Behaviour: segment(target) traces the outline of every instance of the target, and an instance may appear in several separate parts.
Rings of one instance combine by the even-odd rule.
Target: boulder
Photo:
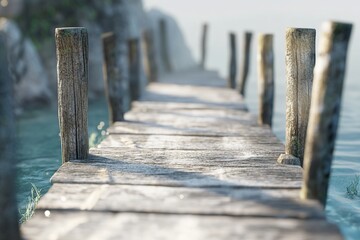
[[[48,76],[44,68],[37,51],[31,40],[23,37],[16,23],[10,20],[1,17],[0,22],[0,31],[4,33],[7,39],[7,49],[9,56],[10,71],[15,81],[15,93],[16,107],[21,108],[26,108],[31,106],[46,105],[50,104],[53,96],[49,86]]]

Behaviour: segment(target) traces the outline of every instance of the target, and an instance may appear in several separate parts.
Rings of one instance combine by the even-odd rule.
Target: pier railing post
[[[297,165],[302,165],[303,161],[305,145],[306,134],[308,123],[311,98],[311,94],[313,78],[313,74],[315,63],[315,49],[316,29],[288,28],[286,34],[286,67],[287,83],[286,106],[286,134],[285,153],[280,156],[278,160],[279,163]]]
[[[161,19],[159,22],[160,35],[161,47],[162,47],[161,50],[162,61],[166,72],[172,72],[173,69],[170,56],[169,42],[169,38],[168,25],[165,19]]]
[[[206,24],[203,24],[202,30],[201,47],[201,59],[200,66],[202,69],[206,69],[205,68],[207,53],[207,44],[208,28],[208,24],[204,23]]]
[[[228,83],[228,87],[234,89],[236,88],[236,84],[237,68],[237,51],[236,38],[236,34],[234,33],[230,33],[229,38],[229,45],[230,56],[229,63],[229,72]]]
[[[148,65],[147,73],[149,81],[150,82],[157,82],[158,80],[158,70],[157,66],[156,57],[154,37],[153,31],[149,29],[144,32],[143,36],[145,44],[145,51],[147,59]]]
[[[129,64],[130,80],[130,85],[131,97],[132,101],[138,100],[140,98],[142,90],[141,77],[141,67],[140,46],[140,40],[138,39],[130,39],[128,42],[128,50],[129,56],[128,54],[129,60],[128,59]]]
[[[6,37],[2,32],[0,35],[0,110],[0,239],[6,240],[4,239],[20,240],[18,213],[16,198],[15,182],[16,180],[16,163],[14,154],[15,124],[14,114],[13,83],[9,72],[6,48]]]
[[[340,113],[342,92],[345,73],[348,45],[352,29],[352,25],[343,23],[331,22],[326,22],[323,26],[320,42],[319,55],[314,72],[314,78],[310,114],[306,142],[304,160],[304,173],[301,197],[305,199],[317,199],[324,205],[326,204],[327,194],[331,169],[331,166]]]
[[[104,72],[105,90],[108,101],[109,113],[109,119],[111,124],[117,121],[123,121],[125,112],[127,111],[130,99],[128,99],[129,95],[128,91],[129,87],[128,71],[124,71],[122,65],[124,61],[127,62],[127,51],[123,51],[124,48],[127,48],[127,43],[123,41],[118,41],[114,33],[110,32],[102,35],[104,54]]]
[[[244,35],[243,49],[242,56],[242,60],[241,75],[239,79],[238,85],[237,89],[238,88],[239,93],[243,96],[245,96],[246,86],[248,75],[250,67],[250,55],[251,49],[252,33],[250,32],[245,32]]]
[[[86,28],[57,28],[55,34],[57,58],[58,90],[58,114],[61,138],[62,156],[63,163],[77,159],[87,159],[89,150],[88,127],[88,40],[88,36]]]
[[[265,125],[272,126],[272,121],[274,101],[274,64],[273,41],[273,34],[260,34],[258,41],[258,80],[259,102],[259,110],[258,123],[261,125]]]

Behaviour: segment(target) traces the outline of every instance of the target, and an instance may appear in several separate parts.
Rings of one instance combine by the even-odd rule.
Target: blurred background
[[[318,40],[321,36],[321,24],[327,20],[350,22],[354,25],[348,60],[347,75],[345,84],[341,122],[332,172],[329,200],[326,211],[328,219],[339,224],[348,239],[360,239],[360,196],[349,196],[346,189],[360,173],[360,110],[359,106],[360,98],[360,61],[360,37],[357,27],[360,20],[358,10],[360,5],[354,0],[319,0],[315,1],[255,0],[250,1],[232,0],[105,0],[0,0],[0,16],[5,17],[0,20],[0,31],[5,32],[9,41],[7,47],[10,54],[11,72],[15,80],[16,110],[18,117],[18,196],[20,203],[20,211],[24,212],[31,198],[32,182],[43,195],[49,187],[49,179],[60,165],[60,149],[56,102],[56,58],[54,40],[54,27],[83,26],[88,28],[90,45],[89,119],[90,141],[94,147],[103,137],[109,120],[103,91],[102,54],[101,34],[119,28],[116,24],[116,16],[124,12],[131,26],[128,33],[129,37],[141,37],[143,29],[153,29],[155,38],[155,45],[160,49],[158,22],[160,18],[165,18],[170,27],[170,50],[175,71],[183,71],[197,67],[200,57],[201,28],[204,23],[209,24],[207,69],[218,70],[223,77],[227,79],[229,58],[228,35],[230,31],[237,33],[238,38],[238,59],[241,60],[243,35],[245,31],[252,31],[255,37],[252,42],[250,75],[248,81],[246,102],[253,113],[257,114],[257,90],[256,57],[257,33],[274,33],[276,87],[274,125],[274,130],[278,137],[284,141],[285,124],[285,31],[287,27],[316,28]],[[164,68],[158,55],[157,59],[160,75],[164,73]],[[147,83],[146,72],[142,72],[143,82]]]

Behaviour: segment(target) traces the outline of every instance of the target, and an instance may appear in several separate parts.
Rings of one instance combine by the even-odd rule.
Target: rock
[[[15,86],[15,93],[16,107],[21,108],[26,108],[30,106],[49,105],[53,97],[49,85],[48,77],[41,61],[38,53],[30,39],[24,39],[17,25],[13,21],[2,18],[0,21],[0,31],[5,33],[7,40],[7,47],[9,56],[10,68],[11,73],[16,83]]]

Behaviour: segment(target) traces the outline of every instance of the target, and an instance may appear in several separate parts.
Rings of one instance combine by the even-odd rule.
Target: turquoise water
[[[360,98],[360,87],[355,84],[349,83],[345,90],[341,121],[332,172],[330,191],[326,211],[329,220],[340,225],[343,232],[348,240],[355,240],[360,239],[360,198],[350,199],[346,196],[346,188],[353,179],[355,175],[360,175],[360,108],[354,107],[354,103],[359,102]],[[40,189],[43,194],[50,188],[49,179],[59,167],[61,162],[60,153],[60,143],[56,109],[48,109],[25,113],[18,121],[18,150],[17,155],[19,160],[18,167],[18,197],[20,206],[24,208],[31,190],[31,184],[35,184]],[[103,129],[107,127],[108,119],[106,102],[103,98],[102,100],[89,104],[89,135],[91,135],[92,142],[96,142],[99,138]],[[275,111],[274,122],[274,131],[280,139],[284,140],[285,122],[284,106],[282,101],[278,101]],[[256,96],[250,93],[248,101],[252,111],[256,112]],[[276,99],[284,99],[283,92],[279,92]],[[102,123],[106,123],[104,127]]]
[[[18,134],[17,139],[18,175],[17,188],[18,194],[19,208],[23,211],[27,203],[31,190],[33,184],[40,190],[42,194],[46,193],[50,187],[50,178],[61,164],[61,152],[57,114],[57,108],[51,108],[35,111],[27,112],[18,119],[17,130]],[[89,128],[90,145],[95,144],[101,139],[103,130],[107,128],[108,124],[108,118],[106,99],[102,98],[89,104],[89,120],[88,124]]]

